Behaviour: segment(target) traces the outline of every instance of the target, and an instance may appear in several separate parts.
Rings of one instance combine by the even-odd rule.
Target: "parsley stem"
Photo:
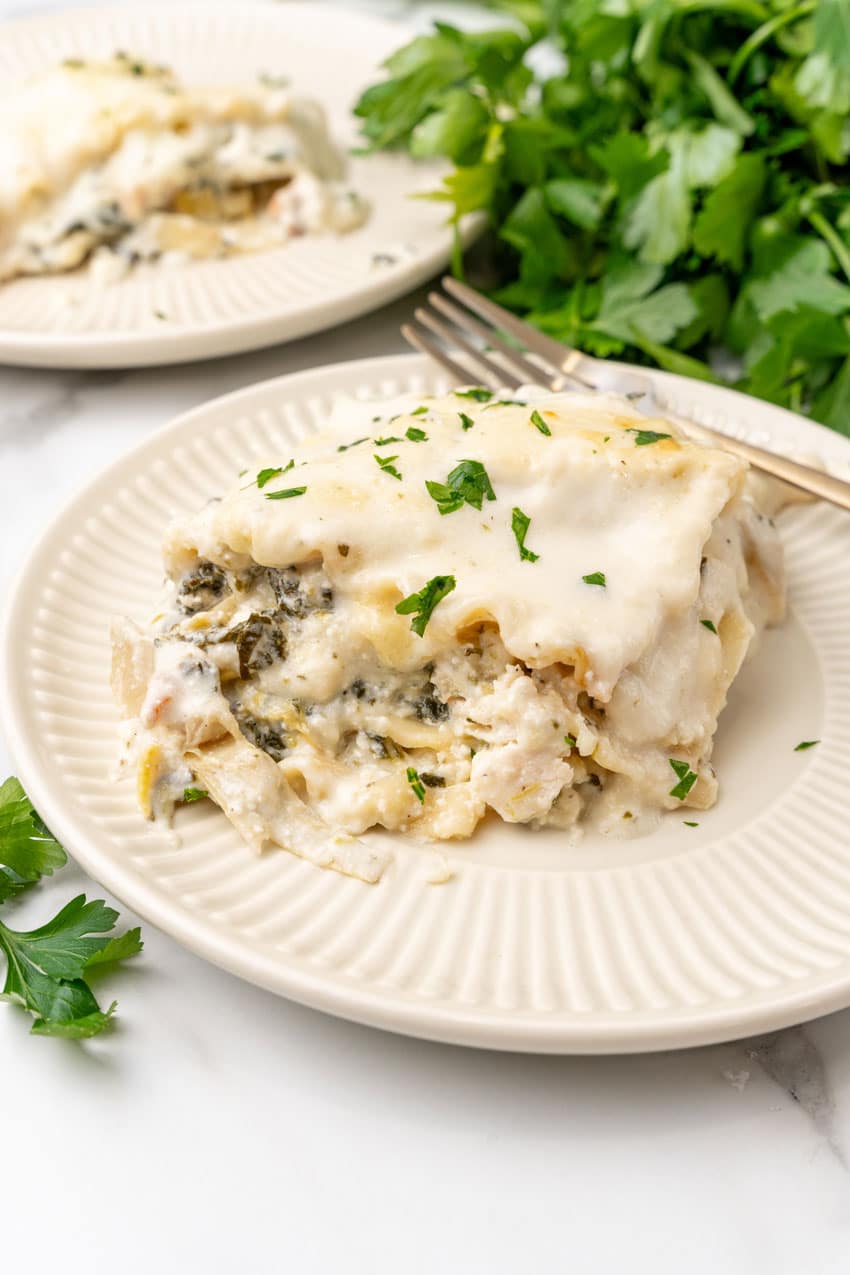
[[[831,250],[846,278],[850,281],[850,252],[838,233],[827,221],[821,213],[816,210],[807,214],[807,219]]]
[[[752,54],[756,51],[780,29],[814,12],[816,5],[815,0],[806,0],[795,8],[779,14],[765,22],[754,31],[741,46],[730,64],[727,76],[727,84],[732,87]]]

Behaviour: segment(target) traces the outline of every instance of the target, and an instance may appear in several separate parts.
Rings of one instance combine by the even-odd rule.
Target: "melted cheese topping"
[[[120,56],[108,63],[69,62],[0,98],[0,278],[70,269],[83,262],[97,245],[110,244],[126,262],[170,255],[184,259],[268,247],[306,231],[352,228],[366,217],[366,203],[338,184],[344,173],[343,158],[330,139],[321,106],[262,83],[244,88],[182,87],[167,70]]]
[[[659,810],[713,804],[718,786],[709,760],[717,720],[729,686],[760,627],[783,614],[782,564],[776,532],[747,496],[747,466],[728,454],[690,442],[665,423],[649,420],[619,397],[526,392],[521,401],[453,394],[439,400],[408,397],[388,407],[341,402],[324,433],[306,440],[294,457],[269,457],[224,497],[169,529],[165,561],[173,583],[152,664],[127,711],[140,719],[136,748],[149,749],[152,733],[171,760],[162,773],[208,775],[207,741],[232,736],[247,756],[260,752],[286,792],[333,831],[351,837],[375,825],[442,838],[468,836],[489,806],[507,821],[570,827],[591,817],[604,828],[638,830]],[[438,577],[444,585],[432,611],[416,624],[423,591]],[[124,669],[144,638],[119,643]],[[272,818],[265,838],[291,844]],[[161,805],[167,809],[175,793],[165,783]]]

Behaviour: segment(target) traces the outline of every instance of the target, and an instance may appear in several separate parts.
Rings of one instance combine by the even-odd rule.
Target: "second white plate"
[[[783,518],[792,612],[742,673],[721,721],[715,760],[721,784],[720,802],[691,829],[675,814],[647,838],[621,843],[590,836],[573,848],[558,835],[507,825],[482,829],[470,842],[446,847],[455,878],[444,885],[427,885],[428,854],[402,838],[395,841],[396,859],[380,884],[370,887],[275,851],[255,859],[220,813],[202,803],[179,812],[180,845],[138,815],[131,783],[113,783],[118,723],[108,689],[108,623],[115,612],[146,618],[160,587],[162,530],[170,515],[199,506],[260,459],[288,455],[293,442],[318,427],[339,392],[368,398],[445,389],[444,378],[416,355],[323,368],[262,384],[201,407],[160,431],[102,474],[56,519],[25,566],[7,615],[0,707],[22,780],[43,817],[88,871],[127,904],[207,958],[264,987],[339,1015],[417,1035],[497,1048],[569,1052],[632,1051],[703,1043],[776,1027],[850,1004],[850,851],[846,770],[850,741],[850,518],[822,504],[798,508]],[[656,373],[657,393],[673,410],[791,452],[818,453],[848,473],[848,441],[781,410],[714,387]],[[818,747],[795,753],[797,742],[814,739]]]
[[[348,320],[396,298],[439,271],[448,261],[452,241],[445,205],[411,197],[439,186],[443,170],[440,165],[415,163],[402,153],[351,158],[349,181],[373,203],[366,225],[347,235],[306,236],[274,251],[171,269],[142,267],[118,282],[95,286],[85,273],[18,280],[0,287],[0,361],[26,365],[97,368],[171,363],[232,353],[299,337]],[[305,3],[269,4],[159,3],[82,9],[6,24],[0,29],[0,76],[7,85],[44,71],[67,57],[108,57],[119,49],[172,66],[186,82],[251,82],[263,71],[288,78],[296,91],[319,99],[327,109],[334,138],[346,148],[359,142],[351,108],[363,88],[380,77],[379,62],[406,39],[403,28],[335,7]]]

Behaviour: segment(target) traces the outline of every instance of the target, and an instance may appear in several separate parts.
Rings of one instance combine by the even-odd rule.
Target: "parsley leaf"
[[[416,427],[410,427],[406,432],[406,438],[410,441],[416,442],[427,441],[428,435],[424,430]]]
[[[809,741],[802,741],[795,746],[794,751],[802,751],[807,750],[817,745],[821,741],[817,740],[811,740]]]
[[[465,503],[480,511],[483,506],[483,500],[494,501],[496,497],[484,465],[480,462],[473,460],[463,460],[449,474],[445,483],[426,481],[426,489],[437,504],[441,515],[447,515],[460,509]]]
[[[650,430],[630,428],[625,431],[635,434],[635,446],[642,446],[649,445],[659,441],[671,438],[670,434]]]
[[[461,412],[459,416],[462,428],[465,431],[471,429],[474,425],[474,421],[465,413]]]
[[[295,463],[294,460],[290,460],[286,467],[270,468],[263,469],[257,474],[256,483],[257,487],[261,489],[272,479],[292,469]]]
[[[525,548],[525,540],[531,520],[520,508],[514,507],[512,511],[512,530],[517,543],[522,561],[537,562],[540,555]]]
[[[265,498],[268,500],[282,500],[297,497],[303,495],[307,490],[306,486],[291,488],[273,492],[266,494]]]
[[[52,920],[32,931],[16,931],[0,920],[0,952],[6,960],[6,977],[0,997],[23,1006],[34,1018],[32,1033],[77,1039],[97,1034],[106,1027],[116,1005],[103,1012],[83,976],[92,965],[127,959],[142,949],[138,927],[112,939],[104,936],[113,928],[119,914],[102,900],[87,901],[83,894],[69,901]],[[65,853],[43,824],[16,779],[8,779],[0,788],[0,901],[65,864]]]
[[[420,775],[415,768],[409,766],[406,770],[406,777],[414,793],[421,804],[425,803],[425,786]]]
[[[378,438],[373,441],[376,446],[384,446],[391,445],[395,443],[399,443],[404,440],[398,436],[389,436],[385,438]]]
[[[540,433],[546,436],[551,436],[551,429],[543,419],[539,412],[535,409],[531,414],[530,423],[534,425]]]
[[[420,405],[411,412],[410,414],[414,416],[418,416],[427,415],[429,408],[425,405]]]
[[[604,573],[598,571],[582,577],[583,582],[589,585],[604,587],[606,587],[606,577]]]
[[[67,859],[64,849],[55,839],[39,817],[16,778],[8,778],[0,788],[0,902],[66,864]]]
[[[396,613],[403,615],[413,615],[410,626],[412,631],[422,637],[435,608],[456,586],[456,579],[450,575],[432,577],[421,590],[410,595],[395,606]]]
[[[669,795],[681,801],[685,799],[698,778],[697,774],[691,770],[688,763],[677,759],[669,758],[669,762],[678,779],[677,784],[670,791]]]
[[[344,452],[352,448],[356,447],[370,440],[367,435],[350,443],[337,446],[337,452]]]
[[[392,463],[399,458],[397,455],[382,457],[374,453],[374,458],[376,462],[382,470],[397,480],[402,480],[402,475]]]
[[[182,799],[184,803],[189,804],[202,800],[208,796],[208,792],[202,788],[192,786],[184,788]]]
[[[707,619],[700,620],[700,624],[714,634],[717,634],[717,630],[716,627],[712,621]]]
[[[489,402],[493,397],[493,393],[482,387],[473,387],[463,390],[453,390],[454,397],[459,397],[471,399],[480,402]]]

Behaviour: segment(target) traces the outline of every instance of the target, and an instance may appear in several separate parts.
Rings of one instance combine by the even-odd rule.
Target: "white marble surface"
[[[220,1275],[354,1271],[390,1275],[438,1272],[656,1272],[662,1275],[836,1275],[847,1270],[850,1239],[850,1012],[763,1040],[691,1052],[627,1059],[540,1059],[473,1052],[405,1040],[336,1021],[276,999],[211,968],[147,925],[145,956],[114,981],[122,1013],[115,1033],[85,1046],[28,1038],[25,1017],[0,1006],[0,1070],[5,1086],[0,1138],[1,1251],[6,1269],[45,1271]],[[403,302],[365,321],[273,351],[159,372],[72,374],[0,369],[0,595],[5,597],[16,562],[62,502],[97,469],[177,412],[217,394],[284,371],[403,348],[396,327],[410,305]],[[71,866],[51,885],[33,893],[17,914],[21,925],[41,917],[75,890],[102,891]],[[421,24],[424,7],[384,0],[369,7]],[[0,0],[0,17],[51,5]],[[0,775],[12,766],[0,743]]]

